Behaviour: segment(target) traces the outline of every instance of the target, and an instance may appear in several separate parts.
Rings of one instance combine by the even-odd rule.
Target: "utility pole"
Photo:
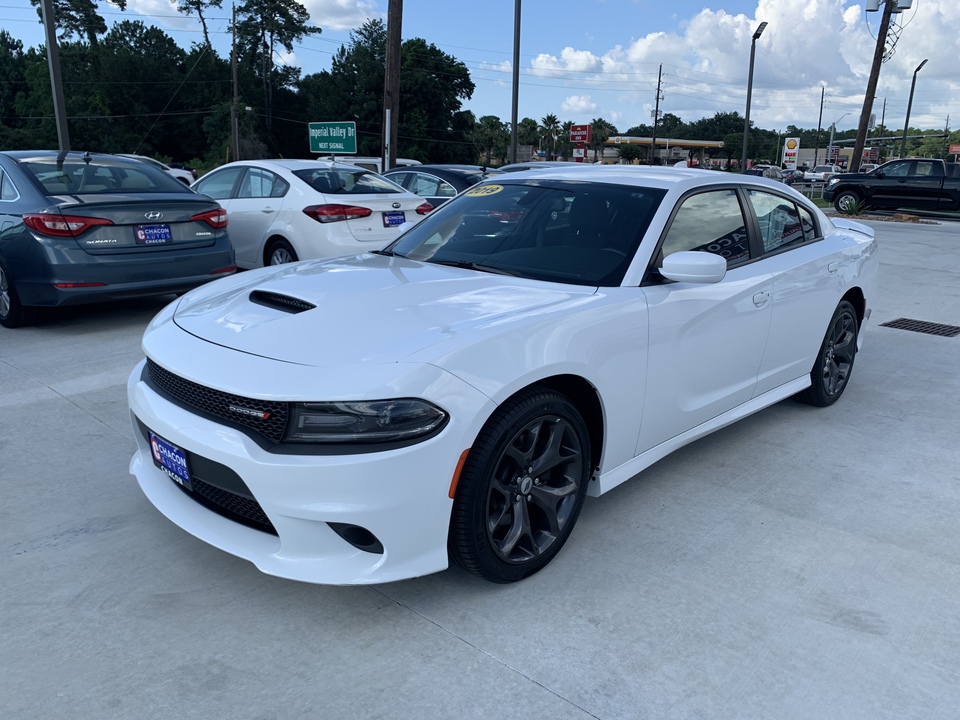
[[[47,57],[53,95],[54,112],[60,153],[65,153],[71,150],[61,73],[53,7],[52,0],[42,0],[42,16],[45,33]]]
[[[384,171],[394,168],[396,161],[396,147],[398,136],[401,53],[402,0],[389,0],[388,5],[384,101],[384,113],[382,167]]]
[[[515,0],[514,44],[513,55],[512,96],[511,123],[511,136],[510,163],[516,163],[518,150],[518,93],[519,79],[520,45],[521,5],[521,0]]]
[[[850,172],[858,172],[867,134],[867,130],[873,102],[877,87],[880,70],[882,64],[891,17],[896,4],[896,0],[885,0],[884,6],[877,38],[876,46],[859,122],[857,136],[851,161]]]
[[[659,103],[662,98],[661,88],[662,78],[662,64],[660,64],[658,74],[658,80],[656,93],[651,146],[650,165],[656,164],[656,146],[657,130],[659,115]]]
[[[240,153],[238,119],[238,78],[237,61],[236,38],[236,10],[235,3],[232,7],[232,39],[231,58],[232,86],[233,94],[231,108],[231,131],[233,159],[235,161],[240,160]]]
[[[820,111],[818,121],[818,126],[815,145],[814,167],[819,163],[819,146],[822,123],[822,118],[825,94],[825,87],[821,87],[821,94]]]

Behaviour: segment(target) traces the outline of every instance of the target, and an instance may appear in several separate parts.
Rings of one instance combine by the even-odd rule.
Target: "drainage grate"
[[[956,326],[942,324],[904,318],[901,318],[880,324],[881,326],[946,337],[952,337],[960,335],[960,327]]]

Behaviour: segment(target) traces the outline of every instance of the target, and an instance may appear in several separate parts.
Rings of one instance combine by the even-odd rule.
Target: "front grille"
[[[181,488],[186,494],[201,504],[227,518],[261,531],[276,535],[277,532],[262,508],[256,500],[238,495],[205,482],[196,476],[190,479],[194,492]]]
[[[945,337],[954,337],[960,334],[960,327],[949,325],[904,318],[901,318],[881,324],[881,327],[888,327],[927,334]]]
[[[270,401],[241,397],[203,386],[180,377],[166,370],[148,358],[147,365],[149,378],[159,389],[179,403],[199,410],[207,414],[253,430],[275,443],[282,442],[289,415],[289,407],[287,402]],[[267,417],[254,415],[253,413],[261,413]]]

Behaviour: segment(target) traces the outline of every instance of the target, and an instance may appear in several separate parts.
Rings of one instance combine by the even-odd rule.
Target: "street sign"
[[[949,154],[960,154],[960,144],[951,144],[949,147]]]
[[[341,122],[312,122],[308,124],[310,152],[320,154],[356,154],[357,150],[356,139],[356,123],[352,121],[345,121]]]
[[[590,143],[592,126],[588,124],[586,125],[572,125],[570,129],[570,141],[573,143]]]

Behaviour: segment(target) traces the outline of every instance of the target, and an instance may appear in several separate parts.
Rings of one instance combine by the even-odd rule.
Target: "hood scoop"
[[[289,313],[295,314],[310,310],[315,309],[316,305],[304,300],[283,294],[261,290],[255,290],[250,293],[249,298],[251,302],[259,305]]]

